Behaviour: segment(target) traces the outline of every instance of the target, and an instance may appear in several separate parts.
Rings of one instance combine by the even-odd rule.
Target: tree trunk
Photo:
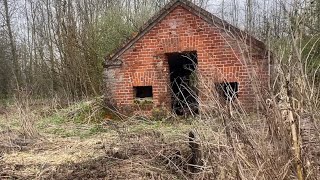
[[[14,39],[11,24],[11,19],[9,13],[8,0],[3,0],[4,7],[5,11],[5,17],[6,25],[8,33],[10,44],[11,51],[12,57],[12,69],[16,83],[16,87],[18,90],[21,84],[20,70],[17,53],[16,48],[15,40]]]

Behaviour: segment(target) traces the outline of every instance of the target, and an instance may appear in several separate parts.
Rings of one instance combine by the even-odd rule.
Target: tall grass
[[[319,127],[320,123],[317,119],[319,115],[318,103],[320,98],[318,91],[319,82],[315,82],[314,76],[309,74],[305,68],[310,59],[302,54],[304,48],[301,44],[301,36],[293,30],[288,33],[296,34],[288,37],[286,42],[278,46],[267,47],[273,52],[268,59],[272,58],[272,75],[268,91],[261,86],[261,81],[255,69],[250,67],[253,61],[252,55],[242,57],[240,61],[247,61],[242,65],[246,66],[252,82],[251,88],[255,97],[253,104],[257,107],[253,114],[244,106],[232,95],[223,101],[215,88],[215,82],[202,76],[201,72],[197,72],[197,81],[199,89],[184,87],[193,94],[201,93],[201,98],[196,99],[200,107],[199,123],[195,128],[198,133],[203,159],[202,171],[194,174],[195,178],[204,179],[317,179],[320,175],[319,153],[320,141]],[[247,42],[246,37],[232,37],[237,40],[238,47],[243,53],[250,52],[250,44],[246,46]],[[224,80],[223,74],[219,74],[220,78]],[[317,73],[318,69],[314,69],[312,73]],[[182,104],[189,104],[185,100]],[[188,114],[194,115],[194,111]]]

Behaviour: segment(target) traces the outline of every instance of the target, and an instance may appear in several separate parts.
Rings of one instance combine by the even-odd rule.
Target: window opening
[[[135,98],[151,98],[153,97],[152,86],[136,86],[138,87],[134,87]]]
[[[238,97],[238,89],[239,85],[238,82],[223,82],[225,83],[220,83],[217,85],[217,89],[220,95],[220,96],[224,98],[224,100],[233,100]]]

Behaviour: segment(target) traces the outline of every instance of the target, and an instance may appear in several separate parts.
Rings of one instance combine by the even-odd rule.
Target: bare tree
[[[11,22],[10,10],[9,9],[8,0],[3,0],[4,10],[5,25],[6,25],[8,35],[10,43],[9,46],[10,44],[12,59],[12,69],[15,80],[16,88],[19,89],[19,87],[21,84],[20,69],[20,65],[19,65],[17,52],[15,39],[14,39],[12,27]]]

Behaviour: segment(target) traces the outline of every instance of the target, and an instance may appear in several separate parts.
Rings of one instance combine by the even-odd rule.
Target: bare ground
[[[236,122],[229,121],[230,132],[229,143],[225,127],[221,118],[212,117],[194,120],[179,120],[179,118],[163,118],[159,121],[161,114],[152,120],[141,117],[131,117],[122,121],[100,114],[96,105],[91,103],[82,103],[70,108],[57,110],[51,107],[47,107],[33,110],[27,108],[22,112],[17,110],[13,107],[5,108],[0,116],[0,179],[237,179],[242,176],[246,179],[278,179],[279,175],[285,179],[294,179],[295,174],[290,153],[290,141],[285,131],[270,132],[270,126],[266,125],[266,120],[255,114],[243,117]],[[33,134],[40,134],[33,138],[28,138],[21,124],[25,121],[35,122],[30,124],[36,127]],[[198,135],[195,141],[189,138],[191,131]],[[316,172],[312,166],[311,172]]]
[[[178,179],[185,178],[183,173],[176,171],[170,166],[171,156],[177,152],[184,153],[188,156],[189,152],[187,144],[183,142],[188,140],[186,136],[192,126],[185,122],[175,123],[169,123],[144,121],[114,122],[110,121],[103,123],[103,129],[92,133],[87,133],[88,129],[94,129],[93,125],[81,125],[68,122],[64,122],[59,124],[50,121],[40,128],[40,137],[33,139],[26,138],[17,126],[17,123],[12,115],[6,113],[0,116],[0,179]],[[6,123],[11,119],[10,123]]]

